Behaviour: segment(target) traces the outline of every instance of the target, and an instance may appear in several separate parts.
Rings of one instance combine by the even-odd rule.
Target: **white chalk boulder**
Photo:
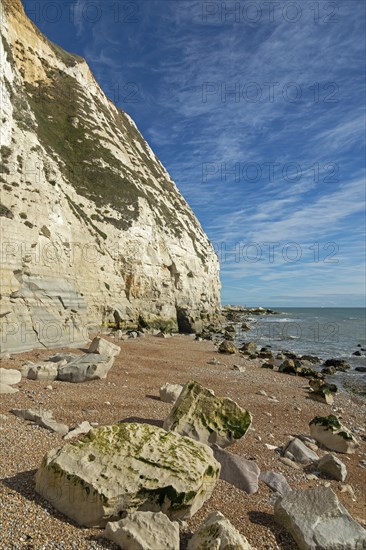
[[[50,501],[55,508],[80,524],[89,527],[96,526],[105,527],[107,522],[118,520],[123,512],[143,511],[162,512],[172,519],[187,518],[193,515],[211,495],[220,473],[220,464],[215,460],[211,448],[190,439],[148,424],[128,423],[120,423],[110,426],[103,426],[92,430],[76,442],[70,443],[59,449],[52,450],[46,454],[36,475],[36,491]]]
[[[161,512],[156,513],[150,512],[134,512],[127,515],[127,517],[116,522],[109,522],[106,527],[103,536],[117,544],[125,550],[179,550],[179,523],[170,521],[168,517]]]

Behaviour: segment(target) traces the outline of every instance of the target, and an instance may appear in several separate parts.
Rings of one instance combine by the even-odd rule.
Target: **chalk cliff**
[[[86,340],[89,328],[115,322],[122,326],[131,326],[138,323],[187,331],[198,329],[216,316],[220,303],[220,289],[218,260],[206,235],[169,175],[140,133],[132,119],[105,96],[84,59],[68,53],[48,40],[27,17],[20,0],[1,0],[1,36],[0,49],[1,71],[1,162],[0,166],[1,280],[0,320],[1,330],[0,351],[17,351],[44,346],[77,345]]]

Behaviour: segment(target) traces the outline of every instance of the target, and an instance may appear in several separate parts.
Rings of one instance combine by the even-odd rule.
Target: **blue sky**
[[[365,306],[365,79],[365,3],[361,0],[314,1],[300,0],[294,1],[102,0],[23,0],[27,13],[49,38],[66,49],[85,57],[106,94],[133,117],[142,133],[174,179],[213,243],[221,262],[222,303],[273,306]]]

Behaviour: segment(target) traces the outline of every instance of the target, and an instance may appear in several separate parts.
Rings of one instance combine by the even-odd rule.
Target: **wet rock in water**
[[[308,447],[298,438],[294,438],[289,441],[285,447],[283,451],[283,456],[289,459],[298,463],[305,464],[309,464],[315,462],[319,460],[319,456],[312,450]]]
[[[362,355],[361,351],[358,350],[354,352],[351,354],[354,356],[362,356]]]
[[[245,343],[241,346],[240,350],[248,354],[253,354],[257,352],[257,345],[255,342],[251,341]]]
[[[97,354],[92,354],[88,353],[78,357],[78,358],[58,370],[58,380],[76,383],[98,379],[105,379],[114,362],[114,357],[110,357]]]
[[[212,450],[207,446],[193,440],[148,424],[128,423],[120,423],[94,429],[77,441],[50,451],[46,454],[36,475],[36,491],[52,503],[55,508],[81,525],[89,527],[95,526],[104,527],[108,521],[114,521],[119,518],[123,512],[131,512],[139,510],[164,513],[171,519],[182,519],[191,517],[211,495],[220,473],[220,465],[214,458]]]
[[[3,384],[11,386],[11,385],[18,384],[21,380],[22,377],[20,371],[15,369],[10,369],[0,368],[0,383]]]
[[[333,375],[337,373],[338,372],[336,368],[333,366],[326,366],[328,367],[323,367],[321,372],[323,373],[321,374],[332,375]]]
[[[349,364],[346,360],[340,359],[327,359],[324,363],[325,368],[326,367],[332,366],[338,371],[342,371],[344,372],[350,369],[350,365]]]
[[[356,447],[358,446],[358,442],[351,432],[344,426],[343,426],[335,415],[330,415],[326,417],[317,416],[309,423],[311,436],[317,441],[326,447],[326,448],[337,452],[350,454],[355,452]]]
[[[121,350],[120,346],[114,344],[98,336],[92,341],[88,350],[88,354],[98,354],[110,357],[118,356]]]
[[[212,449],[216,460],[220,463],[221,469],[220,478],[241,490],[249,494],[252,494],[258,491],[258,481],[260,470],[256,463],[254,461],[250,461],[240,456],[227,452],[217,445],[212,445]]]
[[[292,490],[286,479],[284,475],[278,472],[270,471],[265,472],[261,472],[259,478],[262,481],[275,492],[279,493],[280,495],[284,495]]]
[[[298,359],[298,355],[294,352],[292,352],[288,350],[283,350],[282,353],[288,358],[294,360],[294,361]]]
[[[245,331],[250,331],[251,329],[250,325],[249,324],[244,322],[244,323],[241,324],[241,329]]]
[[[347,469],[344,463],[332,454],[327,454],[320,459],[317,465],[317,469],[322,473],[331,478],[342,482],[346,480],[347,474]]]
[[[35,411],[31,409],[12,409],[11,412],[16,416],[25,420],[31,421],[42,427],[54,432],[64,435],[68,433],[69,429],[67,425],[57,422],[53,417],[52,411],[44,410]]]
[[[301,361],[305,361],[310,363],[313,364],[317,364],[321,362],[321,360],[319,357],[311,355],[303,355],[300,357]]]
[[[145,550],[179,550],[179,526],[178,522],[172,522],[166,515],[161,512],[156,513],[150,512],[133,512],[128,514],[125,518],[118,521],[107,523],[103,536],[119,545],[122,549]]]
[[[211,390],[205,388],[200,384],[194,381],[190,381],[184,387],[178,399],[174,405],[169,415],[164,422],[164,428],[192,438],[207,444],[217,444],[223,447],[230,445],[245,435],[251,423],[252,419],[250,412],[242,408],[229,398],[216,397]]]
[[[56,380],[58,373],[58,367],[56,363],[51,361],[47,362],[43,362],[36,364],[32,365],[28,370],[27,378],[31,380],[52,381]]]
[[[356,366],[355,371],[359,372],[364,373],[366,372],[366,367],[357,367]]]
[[[234,339],[235,334],[231,333],[226,331],[225,333],[224,331],[224,335],[223,335],[226,341],[233,341]]]
[[[284,496],[278,498],[274,506],[274,515],[277,522],[291,533],[300,550],[353,550],[366,548],[366,531],[352,517],[340,502],[335,494],[330,488],[316,487],[302,491],[300,490],[292,491]]]
[[[216,511],[210,514],[201,525],[190,540],[188,544],[187,550],[202,550],[206,549],[213,550],[227,549],[244,550],[252,550],[252,548],[245,537],[239,533],[231,523],[221,513]]]
[[[160,399],[162,401],[168,403],[175,403],[175,402],[178,398],[183,388],[183,385],[177,384],[172,384],[166,383],[159,389]]]
[[[235,346],[233,342],[228,340],[224,340],[220,345],[218,349],[219,352],[221,353],[234,354],[238,352],[238,348]]]
[[[230,325],[226,327],[226,332],[232,333],[234,334],[236,333],[236,329],[234,325]]]

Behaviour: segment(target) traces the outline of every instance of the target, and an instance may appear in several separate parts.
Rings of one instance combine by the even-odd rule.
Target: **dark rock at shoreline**
[[[351,354],[354,356],[362,356],[362,355],[361,351],[356,351]]]
[[[260,351],[258,355],[258,357],[262,358],[273,359],[274,357],[273,353],[271,351],[267,350],[265,351]]]
[[[286,357],[293,360],[298,359],[298,355],[295,353],[288,350],[283,350],[281,353]]]
[[[256,352],[257,350],[257,345],[255,342],[251,341],[249,342],[243,343],[242,348],[241,346],[240,350],[250,354]]]
[[[266,362],[268,363],[263,363],[261,366],[261,368],[272,369],[272,370],[274,369],[274,365],[272,363]]]
[[[320,373],[309,367],[303,367],[300,369],[299,376],[307,378],[319,379],[323,379],[324,377],[325,376],[321,373]]]
[[[301,365],[297,365],[293,359],[285,359],[283,362],[279,367],[279,372],[281,372],[287,374],[291,374],[296,375],[300,373],[301,371]]]
[[[319,391],[322,388],[326,388],[333,393],[336,393],[338,390],[338,386],[337,388],[336,384],[331,384],[319,379],[311,379],[309,382],[310,387],[315,391]]]
[[[302,355],[300,359],[303,361],[305,361],[309,362],[313,364],[316,364],[321,362],[321,360],[319,357],[311,355]]]
[[[321,372],[324,374],[331,375],[333,375],[337,373],[337,369],[333,366],[326,366],[328,367],[324,367]]]
[[[357,367],[356,366],[355,371],[359,372],[364,373],[366,372],[366,367],[364,367],[360,366],[362,367]]]
[[[228,340],[224,340],[220,345],[219,348],[219,352],[222,353],[234,354],[238,352],[238,351],[237,347],[233,344],[233,342]]]
[[[350,369],[350,365],[349,364],[346,360],[342,359],[336,359],[332,358],[334,359],[328,359],[324,362],[324,366],[327,367],[333,366],[336,370],[344,372]]]

